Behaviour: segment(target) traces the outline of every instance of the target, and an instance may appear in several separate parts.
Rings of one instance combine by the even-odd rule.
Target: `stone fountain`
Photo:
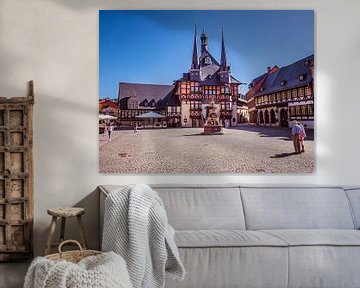
[[[203,134],[211,135],[212,134],[222,134],[222,130],[223,126],[220,123],[215,111],[217,109],[215,108],[213,101],[209,107],[208,105],[208,116],[205,122],[204,126],[204,130]]]

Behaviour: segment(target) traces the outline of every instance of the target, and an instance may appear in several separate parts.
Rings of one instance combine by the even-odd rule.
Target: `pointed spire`
[[[224,41],[224,37],[223,28],[222,29],[222,39],[221,56],[221,66],[222,70],[227,70],[227,61],[225,47]]]
[[[195,27],[194,40],[193,49],[192,62],[191,67],[192,69],[200,67],[199,66],[198,49],[197,46],[197,34],[196,25]]]

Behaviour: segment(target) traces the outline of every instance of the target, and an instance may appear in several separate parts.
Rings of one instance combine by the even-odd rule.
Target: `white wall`
[[[86,231],[92,247],[96,247],[97,212],[96,207],[97,195],[93,192],[99,184],[123,184],[139,182],[151,183],[274,183],[342,185],[360,185],[360,132],[359,110],[360,106],[359,78],[360,64],[360,1],[356,0],[298,0],[228,1],[226,6],[219,0],[194,1],[190,0],[168,1],[164,0],[140,1],[130,1],[60,0],[56,1],[42,0],[0,0],[0,96],[26,96],[28,80],[34,79],[36,92],[34,118],[35,200],[35,247],[37,253],[42,253],[50,219],[46,212],[47,207],[81,205],[87,208]],[[97,126],[98,76],[98,9],[128,9],[138,9],[315,9],[316,27],[316,130],[317,156],[315,173],[308,175],[221,175],[209,175],[102,175],[98,173],[98,130]]]

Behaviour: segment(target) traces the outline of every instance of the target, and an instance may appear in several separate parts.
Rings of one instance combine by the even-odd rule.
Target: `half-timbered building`
[[[241,118],[238,114],[240,110],[238,109],[239,87],[241,82],[231,75],[231,69],[228,64],[223,33],[222,32],[221,53],[221,59],[219,63],[208,49],[208,38],[204,31],[201,35],[201,48],[199,53],[197,42],[197,34],[195,30],[193,46],[192,60],[189,70],[179,79],[174,81],[173,85],[144,84],[138,83],[128,83],[120,82],[118,98],[119,96],[120,113],[119,121],[121,125],[133,125],[137,120],[137,116],[153,111],[165,116],[160,127],[203,127],[208,114],[208,107],[214,105],[215,111],[221,122],[225,127],[236,126]],[[241,107],[245,104],[241,102]]]
[[[260,125],[269,126],[276,126],[289,127],[293,120],[301,121],[307,128],[314,128],[314,95],[313,84],[314,62],[314,54],[289,65],[263,75],[253,80],[251,85],[255,91],[252,96],[254,99],[255,109],[251,111],[256,113],[256,123]],[[254,116],[249,118],[254,120]]]
[[[222,32],[221,53],[221,59],[219,63],[208,50],[208,38],[204,31],[201,35],[201,48],[199,53],[198,49],[196,32],[195,30],[192,58],[192,62],[189,71],[183,74],[183,77],[175,82],[176,88],[174,93],[178,96],[181,103],[181,122],[183,127],[203,127],[208,112],[207,108],[212,102],[216,108],[215,112],[224,126],[236,126],[238,121],[237,110],[237,100],[239,96],[239,85],[242,83],[231,75],[231,68],[228,64],[223,34]]]
[[[180,126],[180,102],[178,98],[174,93],[175,85],[144,84],[142,83],[131,83],[119,82],[119,104],[120,108],[119,119],[120,125],[125,126],[133,126],[135,122],[139,122],[139,116],[152,111],[158,114],[165,116],[165,118],[156,120],[155,128],[156,127]],[[152,121],[150,119],[144,121]]]

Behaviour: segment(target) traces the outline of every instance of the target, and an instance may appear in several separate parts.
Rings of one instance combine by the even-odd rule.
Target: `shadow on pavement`
[[[207,134],[200,133],[197,133],[193,134],[185,134],[181,136],[220,136],[218,135],[222,136],[226,134],[225,133],[221,133]]]
[[[282,158],[295,155],[299,155],[295,152],[287,152],[285,153],[276,154],[274,155],[269,157],[272,158]]]
[[[237,126],[239,127],[234,127],[230,129],[245,131],[251,132],[258,133],[260,137],[278,137],[283,140],[288,141],[292,140],[291,139],[291,130],[290,128],[282,127],[271,127],[251,126]],[[307,136],[304,140],[313,141],[314,139],[314,130],[312,129],[305,129]]]

